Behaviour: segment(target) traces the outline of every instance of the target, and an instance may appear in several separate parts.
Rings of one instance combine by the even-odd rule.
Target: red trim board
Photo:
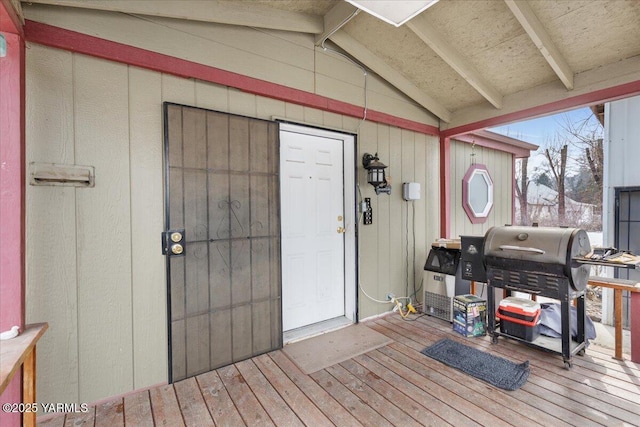
[[[22,22],[10,0],[0,0],[0,32],[4,32],[16,34],[23,36],[24,35]]]
[[[5,33],[7,44],[7,56],[0,59],[0,132],[2,142],[0,146],[0,216],[0,257],[2,265],[0,269],[0,330],[4,331],[15,325],[22,327],[24,323],[24,269],[25,183],[24,104],[24,43],[19,35]]]
[[[440,218],[440,238],[449,238],[451,221],[450,218],[451,211],[450,190],[450,173],[451,169],[450,162],[450,139],[441,135],[440,138]]]
[[[452,137],[453,140],[464,142],[499,151],[509,153],[518,158],[529,157],[531,152],[537,150],[538,146],[533,144],[528,143],[484,130],[482,130]]]
[[[33,21],[27,20],[25,24],[25,36],[27,41],[126,64],[186,78],[193,78],[235,88],[249,93],[358,118],[363,117],[364,111],[362,107],[311,93],[194,62],[99,38]],[[438,136],[439,132],[437,127],[376,111],[368,110],[367,115],[368,120],[386,124],[426,134]]]
[[[483,129],[521,120],[525,120],[544,115],[590,105],[597,103],[607,102],[638,94],[640,94],[640,80],[567,98],[557,101],[545,104],[471,123],[448,129],[441,131],[444,136],[451,137],[471,132],[479,129]]]
[[[7,56],[0,58],[0,228],[0,311],[0,331],[5,331],[16,325],[23,329],[25,316],[25,258],[25,141],[24,137],[25,121],[24,101],[25,97],[24,54],[24,42],[20,34],[4,33],[7,45]],[[1,396],[1,403],[15,403],[21,401],[21,375],[16,375]],[[0,426],[18,426],[22,424],[20,413],[10,413],[0,412]]]

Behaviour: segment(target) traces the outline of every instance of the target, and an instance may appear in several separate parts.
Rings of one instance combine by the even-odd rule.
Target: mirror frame
[[[494,195],[494,187],[492,179],[486,166],[482,164],[474,164],[469,167],[463,179],[463,184],[462,195],[463,201],[462,205],[468,217],[473,224],[481,223],[485,223],[493,207]],[[470,190],[471,182],[475,179],[483,179],[487,186],[487,202],[484,208],[481,212],[477,212],[472,206],[470,199]]]

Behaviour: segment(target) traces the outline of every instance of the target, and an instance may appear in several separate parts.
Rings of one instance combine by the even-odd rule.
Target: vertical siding
[[[165,261],[160,252],[159,237],[164,221],[161,102],[168,101],[267,119],[275,117],[357,133],[357,178],[363,197],[371,197],[374,213],[374,224],[360,228],[361,287],[373,297],[383,299],[389,291],[400,297],[413,287],[414,270],[418,284],[429,243],[438,236],[439,185],[438,138],[271,99],[262,98],[215,85],[160,74],[34,45],[28,52],[28,161],[91,165],[96,167],[96,188],[86,189],[62,187],[27,187],[28,254],[27,321],[49,321],[51,326],[38,350],[40,401],[89,402],[138,388],[167,381],[167,338]],[[378,152],[392,179],[393,194],[377,196],[367,181],[360,162],[364,152]],[[409,242],[409,263],[413,260],[413,209],[402,198],[402,181],[416,181],[422,185],[422,199],[415,203],[416,262],[407,268],[407,246]],[[377,304],[359,293],[359,315],[361,319],[390,310],[389,304]]]
[[[359,135],[359,151],[357,161],[361,162],[362,155],[366,152],[373,154],[377,152],[382,162],[389,166],[387,172],[392,180],[392,193],[376,195],[374,189],[366,181],[365,173],[359,162],[358,179],[363,198],[370,197],[373,211],[373,225],[361,225],[360,254],[360,284],[364,291],[360,291],[360,317],[364,318],[386,312],[392,307],[388,304],[374,302],[371,298],[384,301],[388,292],[400,297],[413,294],[415,274],[415,289],[419,290],[422,279],[422,270],[431,242],[438,237],[439,223],[439,144],[437,138],[383,125],[364,122]],[[406,203],[402,198],[402,182],[418,182],[421,186],[421,200]],[[415,205],[415,220],[413,216]],[[413,241],[415,232],[415,246]]]
[[[129,162],[130,162],[128,78],[127,67],[102,60],[75,55],[74,60],[74,102],[76,163],[95,166],[96,187],[77,191],[76,209],[77,215],[77,250],[79,378],[79,397],[84,401],[90,401],[121,392],[123,387],[131,389],[133,385],[132,342],[132,272],[131,215]],[[104,372],[110,372],[106,379]]]
[[[164,179],[163,168],[163,146],[157,142],[162,140],[162,118],[158,106],[161,102],[162,79],[160,74],[129,67],[129,102],[131,210],[132,298],[133,354],[134,386],[135,390],[162,382],[166,374],[167,347],[166,296],[165,263],[158,247],[158,233],[163,227],[164,197],[162,184]],[[156,358],[149,360],[149,352],[157,354]],[[149,325],[156,325],[153,330],[149,330]]]
[[[38,374],[38,399],[60,397],[66,397],[68,402],[79,402],[78,339],[77,261],[76,256],[76,194],[79,190],[69,187],[26,187],[26,322],[49,322],[49,329],[38,344],[37,358]],[[28,162],[41,162],[67,164],[75,164],[74,133],[73,57],[71,53],[43,48],[35,44],[28,51],[26,69],[27,108],[26,112],[27,134],[26,157]]]
[[[483,235],[491,226],[499,226],[512,223],[513,172],[512,155],[507,153],[481,147],[458,141],[451,140],[451,168],[450,172],[451,186],[451,237],[457,237],[461,235]],[[485,164],[494,184],[494,205],[486,221],[481,224],[472,224],[462,207],[462,180],[472,162],[472,153],[476,164]]]

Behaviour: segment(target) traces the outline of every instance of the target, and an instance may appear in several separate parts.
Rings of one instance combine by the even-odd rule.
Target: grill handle
[[[542,292],[539,290],[531,290],[523,287],[519,287],[507,285],[504,285],[504,289],[512,290],[515,291],[538,295]]]
[[[537,248],[529,247],[524,247],[509,245],[502,245],[498,247],[500,248],[498,249],[505,250],[512,250],[517,251],[528,252],[536,254],[545,254],[545,251]]]

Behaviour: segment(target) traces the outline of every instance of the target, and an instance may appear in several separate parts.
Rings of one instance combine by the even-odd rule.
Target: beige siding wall
[[[450,237],[456,238],[462,235],[483,235],[491,226],[500,226],[512,223],[513,166],[512,161],[512,154],[477,146],[451,139],[451,168],[450,173],[451,185],[450,189],[451,217]],[[484,164],[487,168],[494,184],[494,205],[486,221],[482,224],[472,224],[462,206],[462,180],[472,163],[472,154],[474,154],[475,163]]]
[[[27,186],[27,322],[48,321],[51,327],[38,346],[38,400],[45,402],[89,402],[167,381],[167,337],[165,261],[159,245],[164,213],[162,127],[162,101],[168,101],[267,119],[275,117],[358,134],[358,179],[363,196],[372,198],[374,223],[361,228],[360,248],[361,286],[369,295],[382,300],[389,291],[400,297],[419,284],[428,244],[439,235],[439,149],[437,137],[426,135],[257,96],[213,84],[175,77],[33,44],[27,51],[27,162],[75,164],[96,166],[96,188],[44,187]],[[376,196],[371,186],[367,185],[360,161],[363,152],[378,153],[393,180],[393,194]],[[389,304],[376,304],[359,292],[359,313],[361,319],[390,310]],[[411,181],[421,183],[423,199],[410,203],[402,201],[401,183]]]
[[[283,31],[243,28],[227,25],[123,14],[25,3],[24,9],[26,18],[32,20],[152,51],[184,59],[338,100],[360,106],[364,105],[364,77],[361,69],[343,58],[314,46],[314,36]],[[367,85],[367,108],[438,127],[438,120],[409,98],[387,84],[373,73],[369,73]]]

